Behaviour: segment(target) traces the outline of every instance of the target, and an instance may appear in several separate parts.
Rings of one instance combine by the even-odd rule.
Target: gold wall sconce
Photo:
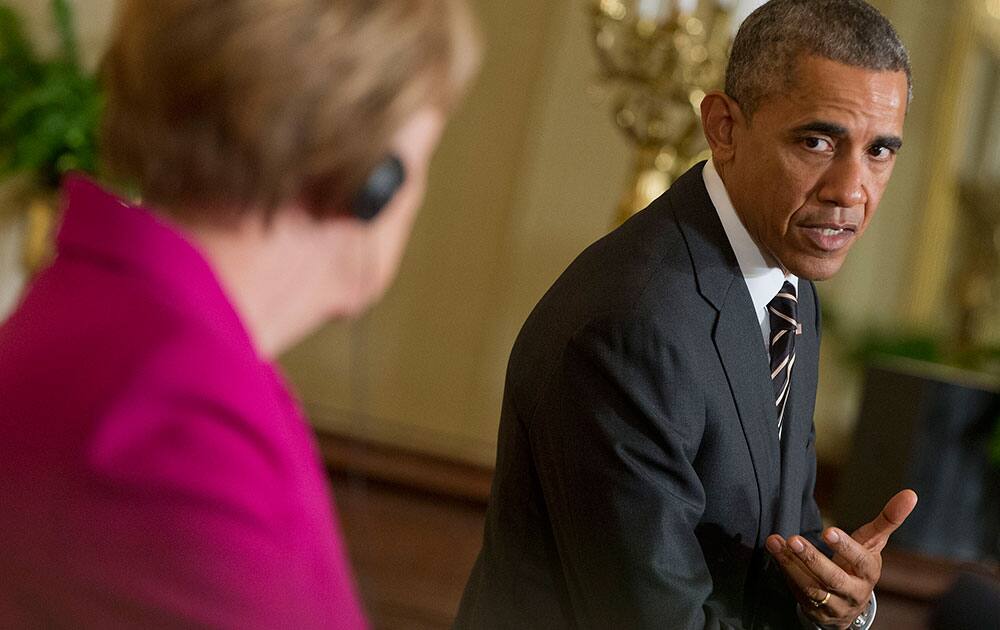
[[[593,40],[601,68],[601,83],[612,90],[614,121],[635,147],[636,154],[632,180],[619,205],[615,224],[623,222],[663,193],[678,176],[708,155],[700,124],[700,104],[707,92],[722,87],[732,33],[732,11],[736,2],[720,0],[592,0],[590,4]]]

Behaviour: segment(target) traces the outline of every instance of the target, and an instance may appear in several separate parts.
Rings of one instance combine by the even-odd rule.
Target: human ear
[[[742,123],[743,116],[737,102],[727,95],[719,91],[715,91],[705,96],[701,104],[702,124],[705,135],[713,155],[714,160],[718,163],[725,163],[732,159],[735,149],[735,138],[734,129],[736,125]]]

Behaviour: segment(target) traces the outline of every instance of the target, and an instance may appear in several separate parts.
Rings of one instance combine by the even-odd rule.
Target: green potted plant
[[[56,191],[64,174],[72,170],[94,173],[98,167],[97,134],[102,107],[102,96],[97,78],[83,69],[80,63],[72,9],[67,0],[51,0],[51,8],[59,38],[57,54],[43,59],[27,39],[21,17],[10,7],[0,3],[0,179],[20,176],[28,180],[31,201],[23,205],[28,215],[24,262],[30,273],[44,264],[49,256],[51,227],[55,221],[54,202]]]

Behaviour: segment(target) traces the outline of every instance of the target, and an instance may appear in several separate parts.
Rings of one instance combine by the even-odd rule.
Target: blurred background
[[[330,325],[282,357],[281,363],[303,401],[323,447],[366,604],[378,628],[448,628],[480,541],[508,353],[521,324],[544,291],[583,248],[612,229],[628,211],[656,194],[701,151],[694,114],[700,93],[716,87],[733,27],[760,2],[676,0],[472,0],[489,44],[483,71],[446,135],[435,161],[428,196],[398,280],[381,304],[360,321]],[[961,571],[996,577],[1000,515],[1000,350],[1000,187],[1000,0],[873,0],[895,25],[911,53],[916,91],[896,172],[877,217],[836,278],[819,286],[824,306],[824,339],[816,422],[821,473],[818,496],[833,520],[843,523],[878,508],[896,484],[918,487],[927,517],[902,538],[898,557],[888,559],[882,588],[887,594],[882,627],[920,628],[928,609]],[[88,144],[100,99],[92,77],[115,18],[115,0],[71,0],[64,15],[44,0],[1,0],[11,11],[0,23],[0,319],[9,312],[33,269],[44,263],[56,209],[54,183],[60,170],[89,167],[96,149]],[[59,63],[29,81],[13,76],[11,61],[21,53]],[[936,511],[931,496],[955,497],[957,487],[965,510]],[[837,492],[845,484],[871,488],[871,501],[843,499]],[[17,51],[9,42],[14,22],[22,24],[33,50]],[[943,463],[936,448],[954,441],[956,464]],[[946,540],[947,526],[969,520],[960,540]],[[67,48],[75,49],[78,64],[66,63]]]

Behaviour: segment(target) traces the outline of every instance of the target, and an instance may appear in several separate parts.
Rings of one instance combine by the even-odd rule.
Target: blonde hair
[[[407,118],[427,104],[446,110],[453,106],[479,61],[479,38],[464,0],[123,0],[117,34],[104,61],[103,74],[107,97],[102,133],[102,152],[109,175],[136,186],[146,202],[189,220],[227,221],[257,210],[270,214],[283,203],[299,202],[318,217],[346,208],[374,168],[386,155],[391,137]]]

